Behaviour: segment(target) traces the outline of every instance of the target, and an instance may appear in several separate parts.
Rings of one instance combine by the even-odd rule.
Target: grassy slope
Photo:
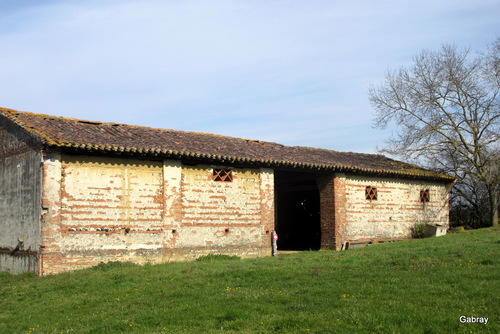
[[[500,230],[484,229],[436,238],[379,245],[342,252],[303,252],[270,258],[241,260],[221,257],[208,257],[196,262],[140,266],[113,263],[86,270],[41,278],[29,275],[13,276],[0,273],[0,333],[84,333],[107,332],[168,333],[252,332],[330,333],[439,333],[500,332],[500,258]],[[489,317],[489,324],[460,324],[460,315]]]

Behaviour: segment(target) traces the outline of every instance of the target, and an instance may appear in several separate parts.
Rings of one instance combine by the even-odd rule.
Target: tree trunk
[[[498,193],[495,188],[494,186],[492,187],[488,187],[489,196],[490,200],[490,222],[491,226],[498,226],[499,222],[498,221]]]

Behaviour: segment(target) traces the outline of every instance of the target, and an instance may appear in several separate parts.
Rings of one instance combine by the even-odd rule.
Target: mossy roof
[[[113,154],[126,153],[150,156],[206,160],[213,162],[256,165],[286,168],[311,169],[377,175],[391,175],[399,177],[429,179],[446,182],[454,181],[453,177],[391,159],[382,155],[347,152],[297,146],[287,146],[272,142],[253,140],[203,133],[163,129],[123,124],[98,122],[19,111],[0,107],[0,114],[4,116],[32,135],[43,144],[47,146],[89,154],[96,152]]]

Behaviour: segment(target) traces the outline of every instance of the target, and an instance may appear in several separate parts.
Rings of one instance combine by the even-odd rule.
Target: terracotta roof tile
[[[249,163],[267,164],[277,166],[358,172],[373,174],[390,174],[410,177],[427,178],[450,182],[454,178],[391,159],[381,155],[355,153],[296,146],[286,146],[276,143],[245,139],[202,133],[160,129],[122,124],[97,122],[32,113],[0,108],[0,113],[33,135],[48,146],[88,151],[119,152],[127,152],[167,156],[180,156]]]

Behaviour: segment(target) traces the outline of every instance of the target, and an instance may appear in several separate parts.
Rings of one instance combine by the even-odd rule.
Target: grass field
[[[18,276],[0,273],[0,333],[266,333],[275,331],[281,333],[500,333],[500,229],[491,228],[448,235],[443,237],[384,244],[340,252],[302,252],[261,259],[242,259],[219,256],[208,256],[194,262],[139,266],[128,264],[109,263],[85,270],[40,278],[26,274]],[[487,324],[460,322],[460,316],[489,318]]]

